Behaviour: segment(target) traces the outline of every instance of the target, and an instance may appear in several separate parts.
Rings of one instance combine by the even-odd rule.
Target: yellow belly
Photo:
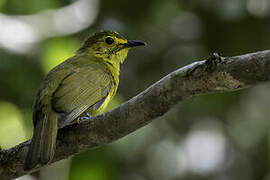
[[[93,116],[97,115],[103,112],[106,107],[113,97],[115,93],[114,92],[110,92],[107,97],[103,103],[98,109],[94,110],[94,108],[90,108],[88,111],[89,114]]]

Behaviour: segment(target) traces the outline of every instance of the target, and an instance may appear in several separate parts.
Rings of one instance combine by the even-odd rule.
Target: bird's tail
[[[24,170],[29,170],[39,165],[44,165],[49,163],[53,158],[55,149],[55,145],[57,134],[58,127],[57,124],[57,114],[53,113],[49,115],[51,116],[46,116],[42,119],[37,120],[34,128],[34,132],[28,152],[24,166]]]

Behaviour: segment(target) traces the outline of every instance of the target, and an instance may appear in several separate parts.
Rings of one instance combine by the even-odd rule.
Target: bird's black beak
[[[128,42],[123,45],[126,47],[131,47],[140,46],[144,46],[147,44],[145,42],[137,40],[128,40]]]

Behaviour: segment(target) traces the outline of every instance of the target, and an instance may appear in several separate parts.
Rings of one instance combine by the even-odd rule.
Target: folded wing
[[[89,65],[85,66],[74,69],[62,80],[59,86],[53,94],[52,101],[52,106],[54,110],[60,114],[58,121],[58,126],[60,128],[72,122],[76,118],[88,109],[98,104],[102,104],[111,90],[114,84],[113,78],[103,65],[97,64],[93,65]]]

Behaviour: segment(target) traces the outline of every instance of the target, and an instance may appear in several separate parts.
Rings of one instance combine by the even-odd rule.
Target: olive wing
[[[107,72],[105,67],[99,66],[87,65],[89,66],[84,66],[73,70],[62,80],[59,86],[53,94],[52,101],[52,106],[56,112],[60,113],[59,120],[58,118],[59,123],[58,124],[60,128],[68,124],[88,109],[94,105],[104,100],[112,89],[113,85],[113,79],[111,75]]]

